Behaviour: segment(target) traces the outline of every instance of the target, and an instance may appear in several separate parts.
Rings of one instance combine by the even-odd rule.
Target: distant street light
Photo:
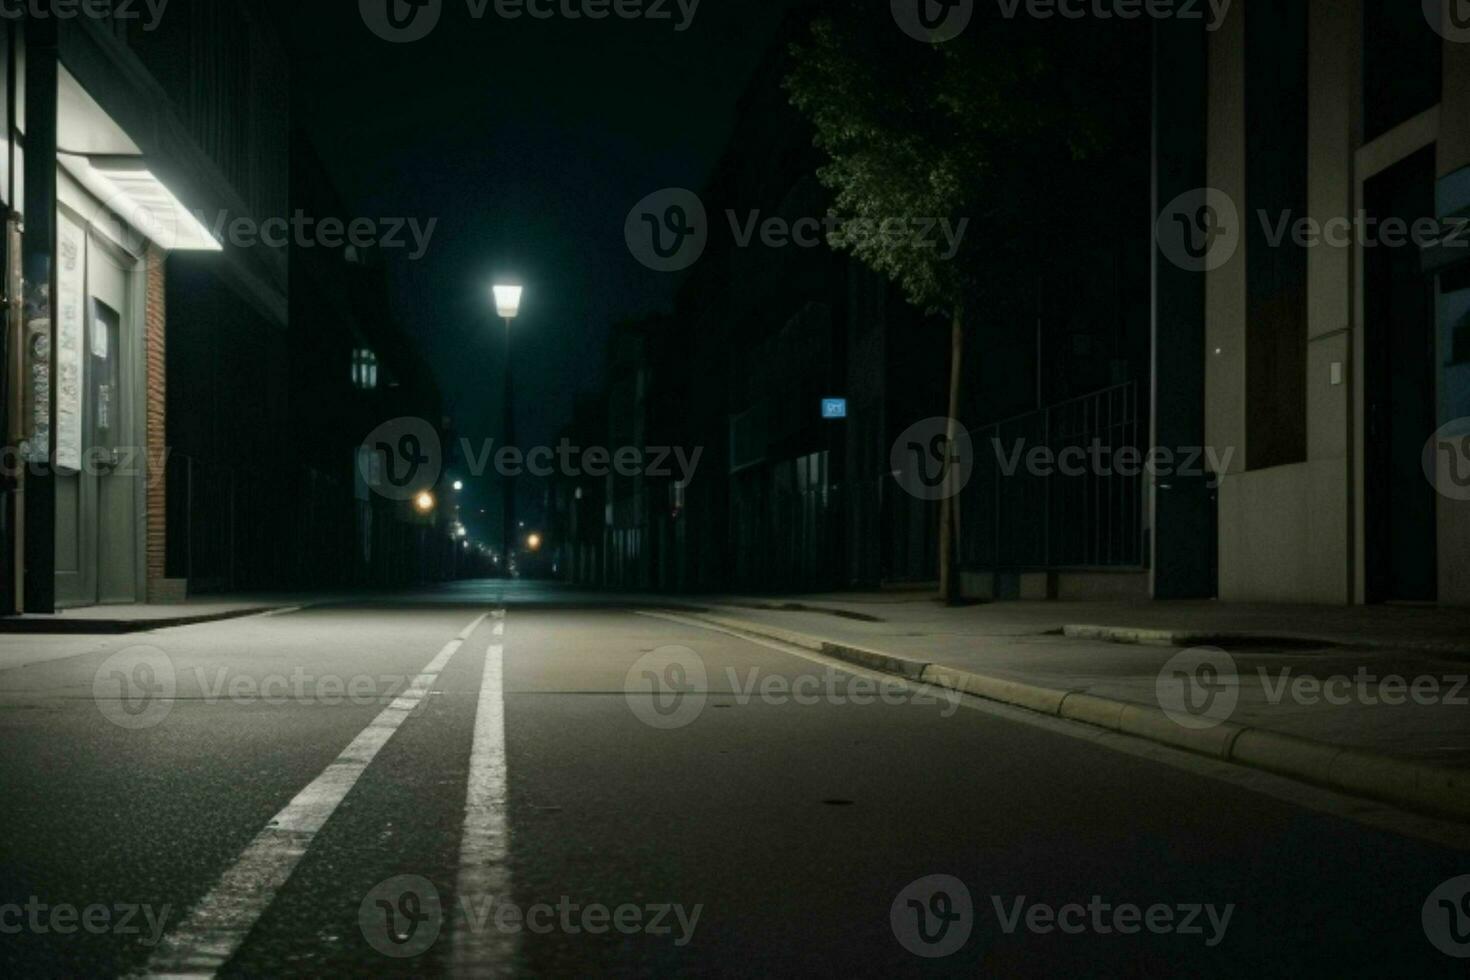
[[[505,346],[504,393],[505,445],[515,446],[513,367],[511,335],[512,322],[518,316],[524,291],[522,285],[496,284],[493,289],[497,313],[506,323]],[[513,552],[515,517],[515,477],[508,471],[504,477],[503,548],[507,555],[507,568],[510,568],[510,557]]]
[[[498,315],[508,321],[515,319],[518,315],[524,287],[508,285],[498,285],[493,287]]]
[[[529,550],[534,552],[540,550],[542,543],[542,539],[539,534],[533,533],[527,537],[527,543]]]
[[[416,507],[420,513],[426,514],[432,511],[435,506],[435,498],[431,493],[424,491],[417,495],[414,502]]]
[[[464,489],[464,485],[463,481],[456,480],[453,484],[453,491],[459,492]]]

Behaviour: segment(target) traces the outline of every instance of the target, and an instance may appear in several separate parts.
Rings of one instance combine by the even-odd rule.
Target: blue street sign
[[[829,398],[822,401],[822,418],[828,420],[847,419],[847,400],[843,398]]]

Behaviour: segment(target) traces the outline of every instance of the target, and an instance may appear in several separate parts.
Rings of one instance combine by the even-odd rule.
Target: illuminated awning
[[[88,191],[101,202],[107,213],[95,216],[94,224],[115,217],[159,247],[168,251],[222,251],[223,247],[203,224],[148,168],[142,156],[88,156],[60,153],[57,158],[64,168]]]

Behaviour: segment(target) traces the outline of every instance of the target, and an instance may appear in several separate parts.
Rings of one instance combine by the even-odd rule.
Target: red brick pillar
[[[146,521],[145,538],[147,597],[150,602],[178,601],[183,598],[183,583],[166,582],[166,466],[167,456],[166,407],[166,355],[165,252],[152,246],[146,260],[145,338],[146,382],[146,450],[149,463],[146,493]]]

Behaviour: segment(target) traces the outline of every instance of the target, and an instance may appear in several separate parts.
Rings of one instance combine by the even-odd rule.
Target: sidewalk
[[[1226,603],[1207,601],[1100,602],[1006,601],[945,609],[933,599],[932,592],[878,593],[825,594],[775,599],[724,596],[715,602],[772,611],[782,607],[795,607],[861,622],[874,621],[876,635],[919,629],[982,636],[1042,634],[1070,627],[1101,626],[1116,630],[1163,631],[1186,644],[1209,638],[1224,640],[1223,646],[1244,640],[1284,640],[1335,645],[1415,649],[1470,656],[1470,610],[1423,606],[1385,605],[1347,607],[1303,605]]]
[[[702,602],[711,622],[790,642],[904,676],[1108,728],[1410,807],[1470,815],[1470,611],[1402,607],[1328,608],[1202,603],[1001,603],[948,609],[919,595],[815,595],[788,600],[731,597]],[[1213,648],[1217,651],[1180,656],[1184,649]]]
[[[0,634],[114,635],[211,622],[274,611],[299,605],[289,597],[230,597],[222,598],[192,599],[181,603],[153,604],[101,605],[61,611],[53,615],[27,615],[0,618]]]

